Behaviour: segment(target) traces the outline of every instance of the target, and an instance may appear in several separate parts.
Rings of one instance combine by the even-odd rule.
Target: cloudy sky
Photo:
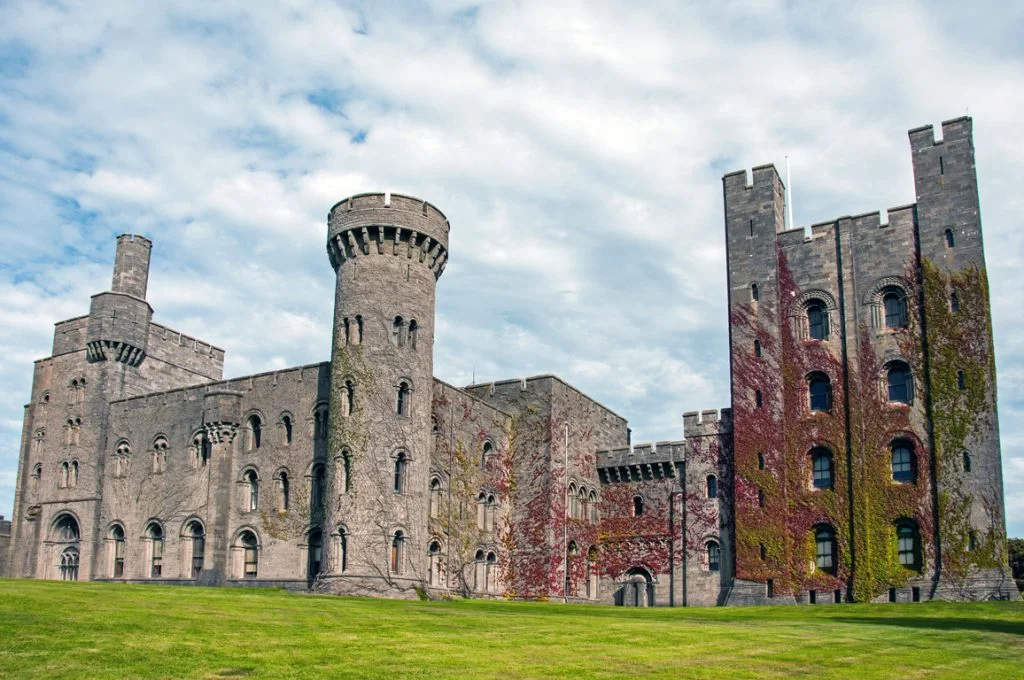
[[[155,240],[149,297],[158,320],[227,349],[226,374],[233,376],[328,359],[333,295],[332,272],[325,253],[325,216],[332,203],[353,193],[386,189],[423,197],[441,208],[451,220],[451,261],[439,285],[435,372],[455,384],[554,372],[630,419],[636,441],[680,438],[682,411],[729,404],[721,175],[791,156],[796,221],[802,224],[914,202],[906,129],[964,115],[973,115],[996,338],[1003,454],[1010,534],[1024,536],[1024,329],[1018,294],[1024,262],[1024,135],[1018,118],[1024,107],[1024,7],[1003,2],[939,3],[709,2],[496,2],[173,2],[93,2],[6,2],[0,7],[0,514],[12,509],[23,404],[30,394],[32,360],[48,355],[54,321],[87,313],[89,295],[108,288],[115,235],[130,230]]]

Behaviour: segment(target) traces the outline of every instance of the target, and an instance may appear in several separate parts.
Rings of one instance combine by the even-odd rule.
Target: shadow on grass
[[[953,631],[971,631],[1008,634],[1024,636],[1024,623],[985,619],[941,617],[893,617],[889,618],[877,617],[837,617],[828,619],[833,622],[855,624],[880,625],[911,628]]]

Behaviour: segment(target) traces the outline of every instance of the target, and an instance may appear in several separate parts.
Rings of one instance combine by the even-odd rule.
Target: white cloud
[[[728,404],[728,372],[720,176],[729,171],[792,156],[797,220],[807,223],[914,201],[905,129],[970,112],[975,118],[978,165],[995,323],[1010,533],[1024,534],[1024,429],[1024,331],[1015,294],[1024,247],[1018,216],[1023,212],[1024,140],[1015,117],[1024,106],[1024,60],[1015,31],[1024,9],[984,2],[966,15],[956,3],[755,3],[684,6],[673,2],[493,2],[477,6],[455,1],[339,5],[309,0],[282,7],[196,0],[162,11],[116,2],[62,5],[7,3],[0,11],[0,264],[0,421],[18,422],[31,379],[31,359],[48,354],[53,321],[87,312],[89,295],[107,287],[115,233],[141,232],[155,239],[150,295],[158,320],[225,348],[231,375],[323,360],[328,356],[334,282],[323,244],[327,209],[347,194],[384,188],[421,196],[441,207],[452,223],[450,265],[439,285],[435,366],[439,377],[458,383],[553,371],[629,418],[639,440],[679,438],[681,411]],[[0,431],[0,475],[12,475],[17,462],[18,428]],[[0,478],[0,511],[10,507],[14,479]],[[255,316],[276,333],[253,333]]]

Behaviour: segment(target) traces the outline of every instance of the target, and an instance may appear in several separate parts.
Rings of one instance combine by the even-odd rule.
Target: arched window
[[[441,482],[439,478],[435,477],[431,479],[429,489],[430,489],[429,506],[429,517],[434,518],[439,518],[441,501]]]
[[[823,447],[817,447],[811,450],[812,470],[812,484],[815,489],[833,489],[833,473],[832,456],[830,451]]]
[[[720,570],[720,547],[717,541],[708,541],[705,546],[706,554],[706,562],[708,571],[717,572]]]
[[[807,304],[806,309],[808,328],[808,335],[810,339],[819,340],[823,340],[827,339],[829,334],[828,321],[828,317],[824,303],[818,300],[812,300]]]
[[[159,436],[154,440],[153,445],[152,473],[161,473],[165,471],[166,465],[168,442],[165,437]]]
[[[45,439],[45,429],[38,429],[34,434],[32,448],[33,455],[40,455]]]
[[[899,361],[894,361],[889,364],[887,371],[887,383],[888,401],[896,403],[903,403],[908,404],[912,403],[913,397],[913,392],[912,375],[909,366],[903,362]]]
[[[349,493],[351,488],[351,453],[347,450],[343,450],[338,465],[339,480],[338,487],[341,493]]]
[[[493,552],[488,552],[486,559],[486,569],[485,576],[486,592],[495,592],[497,589],[497,573],[496,554]]]
[[[950,291],[950,311],[957,314],[960,310],[960,303],[958,293],[955,289]]]
[[[125,554],[125,533],[123,527],[119,525],[114,525],[110,531],[110,538],[112,543],[111,574],[111,578],[121,578],[124,576]]]
[[[835,538],[833,528],[823,525],[815,528],[814,532],[816,547],[816,558],[815,565],[817,569],[831,573],[834,573],[835,567]]]
[[[309,534],[307,545],[308,556],[307,573],[307,579],[312,580],[318,577],[322,569],[322,547],[323,543],[322,536],[322,532],[318,529],[314,529]]]
[[[201,430],[193,436],[190,452],[192,464],[194,468],[204,467],[209,464],[212,451],[210,441]]]
[[[903,440],[896,440],[891,447],[891,467],[892,479],[897,482],[906,483],[914,482],[916,475],[912,445],[908,442]]]
[[[59,566],[59,572],[60,580],[65,581],[78,581],[79,557],[79,552],[77,548],[66,548],[61,554]]]
[[[761,451],[757,453],[758,469],[763,471],[765,468],[765,460],[764,455]]]
[[[485,440],[482,445],[481,458],[481,465],[485,466],[490,457],[494,451],[493,443],[489,440]]]
[[[428,546],[428,584],[435,587],[441,584],[441,546],[439,541],[433,539]]]
[[[405,452],[399,452],[395,459],[394,468],[393,493],[400,494],[405,491],[407,466],[408,462]]]
[[[61,464],[60,473],[60,479],[59,486],[62,488],[67,488],[69,482],[70,466],[69,462],[66,461]]]
[[[254,414],[247,419],[246,426],[246,449],[253,450],[260,448],[262,436],[262,420],[258,415]]]
[[[596,546],[591,546],[587,551],[586,574],[587,595],[588,599],[596,599],[598,596],[598,552]]]
[[[276,477],[277,502],[276,505],[278,512],[288,512],[290,505],[290,481],[288,472],[285,470],[280,470]]]
[[[338,544],[338,555],[337,564],[339,572],[345,572],[347,568],[348,533],[346,527],[339,527],[337,534]]]
[[[392,328],[391,341],[393,346],[400,347],[404,344],[404,319],[400,316],[396,316],[393,321]]]
[[[751,299],[753,301],[759,301],[759,287],[757,283],[751,283],[750,287]]]
[[[484,591],[486,587],[486,573],[485,552],[482,550],[477,550],[474,556],[474,590],[479,591]]]
[[[344,383],[342,391],[342,416],[346,417],[351,416],[354,406],[354,386],[353,381],[349,380]]]
[[[411,389],[409,383],[405,381],[401,381],[398,386],[397,391],[397,400],[396,413],[400,416],[409,416],[410,398],[410,393]]]
[[[322,441],[327,439],[328,424],[328,406],[324,403],[319,403],[314,408],[314,420],[313,437],[318,440]],[[351,381],[347,381],[341,392],[342,402],[341,408],[343,416],[351,414],[351,399],[354,393],[354,388]]]
[[[325,504],[325,470],[323,464],[315,464],[311,470],[310,491],[310,506],[311,510],[319,510],[324,508]]]
[[[41,483],[43,465],[40,463],[38,463],[34,466],[31,478],[32,478],[32,490],[37,491]]]
[[[258,577],[259,550],[258,545],[258,540],[253,532],[247,530],[242,532],[239,538],[239,543],[242,553],[242,577],[246,579],[254,579]]]
[[[963,451],[962,454],[963,467],[963,471],[967,473],[971,472],[971,454],[967,451]]]
[[[811,412],[828,412],[831,407],[831,385],[828,376],[823,373],[815,372],[808,375],[807,379],[809,400],[809,408]]]
[[[243,475],[243,479],[246,489],[246,499],[245,510],[251,512],[258,510],[259,498],[259,483],[258,476],[255,470],[248,470]]]
[[[592,490],[589,495],[588,501],[589,511],[589,521],[592,523],[596,523],[599,521],[598,512],[597,497],[596,492]]]
[[[577,494],[577,500],[575,509],[576,511],[575,519],[585,519],[587,510],[586,506],[587,500],[587,491],[586,487],[581,487]]]
[[[291,444],[293,435],[293,421],[291,416],[287,414],[283,414],[281,420],[281,424],[283,436],[283,443],[286,447]]]
[[[162,574],[162,567],[164,543],[164,538],[163,529],[156,523],[154,522],[149,524],[146,531],[146,535],[149,543],[149,548],[150,578],[160,578]]]
[[[361,344],[363,340],[364,323],[362,315],[356,315],[355,320],[355,344]]]
[[[476,500],[477,506],[477,526],[478,530],[483,531],[486,525],[486,515],[487,511],[486,504],[486,494],[482,490],[478,495]]]
[[[343,317],[344,343],[347,347],[347,345],[351,344],[352,338],[351,339],[352,329],[353,325],[348,317]]]
[[[496,497],[492,494],[488,494],[485,505],[485,515],[484,530],[490,532],[494,530],[494,523],[497,506]]]
[[[79,464],[77,460],[74,460],[70,462],[68,481],[68,487],[73,488],[77,487],[79,476]]]
[[[67,543],[77,543],[80,539],[80,532],[78,523],[72,515],[64,514],[57,519],[54,524],[54,538],[56,542]]]
[[[907,327],[907,312],[906,299],[902,292],[895,289],[889,289],[883,295],[882,300],[885,316],[885,327],[890,329],[903,328]]]
[[[954,232],[950,229],[946,229],[944,232],[945,243],[947,248],[953,248],[955,245]]]
[[[116,447],[114,459],[114,467],[113,472],[115,477],[123,477],[127,475],[132,451],[129,443],[124,440],[120,440]]]
[[[900,564],[906,568],[913,570],[919,569],[920,565],[920,556],[918,532],[916,523],[908,519],[903,519],[896,524],[897,545],[898,557]]]
[[[416,320],[410,320],[408,327],[408,344],[412,349],[416,349],[417,338],[418,330],[418,325]]]
[[[761,342],[755,338],[754,343],[754,354],[756,358],[762,358],[762,349]]]
[[[394,533],[391,545],[390,568],[392,574],[401,574],[403,570],[403,561],[404,543],[405,539],[403,531],[398,530]]]
[[[718,495],[717,483],[717,479],[715,475],[708,475],[706,478],[706,497],[709,499],[716,499]]]
[[[192,521],[186,527],[186,538],[191,549],[189,571],[192,579],[199,578],[203,569],[205,557],[205,532],[201,523],[197,521]]]
[[[644,502],[641,496],[638,495],[633,497],[633,516],[638,517],[642,516],[644,511]]]

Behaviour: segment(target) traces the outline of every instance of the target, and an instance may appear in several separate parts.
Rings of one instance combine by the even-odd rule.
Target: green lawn
[[[231,678],[438,677],[495,678],[524,677],[789,677],[798,676],[880,678],[949,677],[1024,678],[1024,606],[1020,603],[853,605],[802,607],[686,609],[637,609],[516,602],[406,602],[293,594],[277,591],[0,580],[0,677],[129,678],[158,677]]]

